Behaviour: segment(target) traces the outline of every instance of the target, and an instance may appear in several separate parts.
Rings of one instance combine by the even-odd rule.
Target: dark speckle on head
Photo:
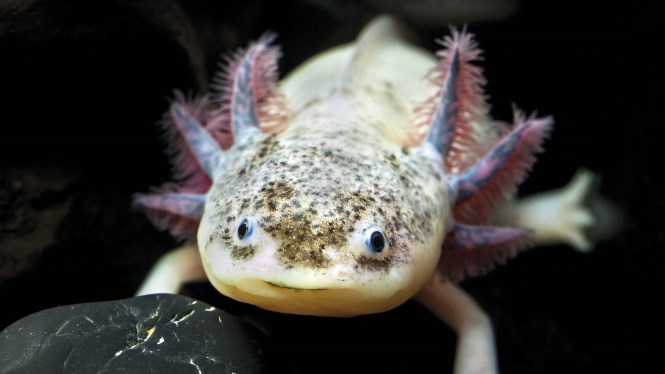
[[[234,245],[231,251],[231,255],[232,259],[237,260],[247,260],[251,258],[255,255],[257,250],[255,246],[251,245],[246,245],[242,246]]]
[[[366,256],[362,255],[358,256],[356,260],[358,264],[363,270],[378,271],[382,271],[386,272],[390,269],[393,264],[393,261],[391,257],[381,258],[373,258]]]
[[[293,195],[293,188],[288,184],[282,181],[271,181],[263,186],[260,190],[262,194],[262,201],[265,201],[269,210],[274,212],[281,205],[285,203],[291,199]]]
[[[312,225],[312,214],[299,212],[284,216],[279,220],[264,227],[264,230],[274,238],[280,241],[281,245],[277,251],[278,258],[284,263],[303,266],[309,268],[324,268],[330,265],[331,260],[323,253],[323,249],[329,247],[342,247],[346,245],[347,239],[347,233],[344,229],[343,222],[332,221],[322,225]]]
[[[272,151],[279,146],[279,142],[277,141],[276,136],[268,136],[261,142],[259,150],[254,156],[246,165],[246,166],[239,171],[238,175],[242,177],[246,175],[250,170],[258,164]]]

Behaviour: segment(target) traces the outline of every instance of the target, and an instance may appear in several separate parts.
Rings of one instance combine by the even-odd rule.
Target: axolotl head
[[[204,214],[199,227],[198,242],[205,270],[211,283],[222,293],[235,299],[275,311],[299,314],[346,316],[378,312],[393,308],[413,296],[431,275],[436,265],[444,235],[446,207],[442,200],[445,193],[439,155],[421,149],[411,152],[389,144],[384,145],[340,132],[315,141],[316,131],[309,135],[296,133],[284,136],[268,136],[258,133],[243,146],[231,149],[223,170],[209,192]]]

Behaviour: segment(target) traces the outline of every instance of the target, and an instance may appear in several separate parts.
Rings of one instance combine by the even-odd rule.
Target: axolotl
[[[177,292],[184,282],[207,279],[225,296],[272,311],[308,315],[346,317],[387,311],[413,298],[454,329],[458,335],[455,372],[497,372],[493,332],[487,315],[458,284],[464,278],[481,275],[526,249],[543,244],[563,243],[585,253],[594,246],[584,231],[596,223],[596,217],[584,201],[593,193],[594,174],[583,170],[564,188],[520,199],[516,197],[517,187],[526,177],[553,125],[553,118],[529,116],[515,109],[513,126],[490,118],[482,71],[474,62],[482,57],[472,34],[452,28],[436,56],[407,42],[397,21],[384,15],[371,22],[352,43],[334,48],[311,58],[279,82],[277,67],[280,50],[272,45],[276,35],[268,33],[228,58],[226,68],[217,76],[209,94],[190,99],[178,93],[164,120],[173,159],[175,181],[134,199],[156,225],[178,236],[197,240],[160,258],[137,293]]]

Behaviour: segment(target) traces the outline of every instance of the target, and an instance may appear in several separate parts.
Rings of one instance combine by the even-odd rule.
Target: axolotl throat
[[[464,319],[484,315],[454,283],[466,277],[481,275],[524,249],[537,244],[563,242],[585,251],[592,245],[582,232],[596,220],[582,203],[590,191],[591,175],[583,171],[566,189],[521,201],[514,199],[517,186],[524,180],[552,126],[552,119],[527,116],[516,110],[514,126],[491,120],[484,97],[482,70],[472,62],[481,55],[471,34],[454,30],[444,41],[438,59],[403,40],[394,20],[382,16],[368,25],[357,40],[312,58],[279,83],[277,76],[278,49],[271,45],[275,35],[268,34],[231,57],[210,94],[191,100],[178,95],[164,122],[170,140],[176,180],[149,194],[138,195],[136,201],[159,227],[168,229],[175,235],[195,238],[200,258],[188,252],[163,261],[138,293],[176,292],[182,282],[205,275],[220,292],[232,298],[278,312],[332,316],[349,316],[386,311],[414,297],[466,337]],[[487,353],[487,366],[492,367],[491,331],[486,327],[468,332]],[[457,352],[459,362],[469,361],[464,352]],[[489,348],[479,341],[488,338]],[[490,335],[478,338],[477,331]]]

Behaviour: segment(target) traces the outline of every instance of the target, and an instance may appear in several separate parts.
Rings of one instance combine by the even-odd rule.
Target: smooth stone
[[[87,303],[64,306],[44,310],[18,320],[0,333],[0,371],[5,374],[18,373],[94,373],[140,372],[145,373],[265,373],[267,369],[264,335],[251,325],[223,311],[197,300],[180,295],[158,294],[111,301]]]

